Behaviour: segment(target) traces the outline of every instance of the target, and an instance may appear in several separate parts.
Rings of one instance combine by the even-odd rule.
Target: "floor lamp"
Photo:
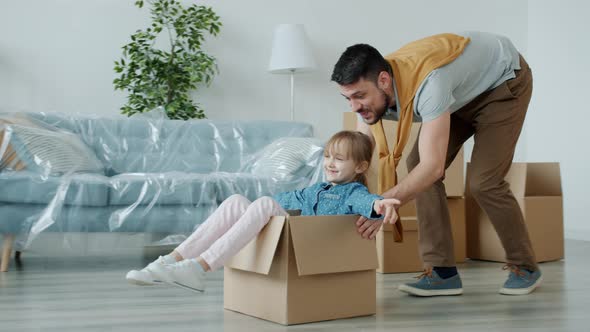
[[[268,70],[272,73],[281,74],[290,74],[291,90],[290,110],[291,114],[291,121],[294,121],[294,73],[299,72],[310,71],[315,69],[316,64],[312,52],[310,43],[302,24],[281,24],[276,27],[274,33],[271,57]]]

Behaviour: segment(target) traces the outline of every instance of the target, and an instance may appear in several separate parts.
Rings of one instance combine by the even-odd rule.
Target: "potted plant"
[[[122,59],[115,61],[114,71],[119,75],[113,82],[116,90],[124,90],[128,92],[127,103],[121,107],[121,112],[129,116],[163,106],[170,119],[206,118],[203,109],[191,100],[190,93],[203,84],[209,85],[218,70],[215,58],[201,50],[206,34],[217,35],[222,24],[212,8],[194,4],[188,7],[183,6],[178,0],[138,0],[134,4],[141,9],[146,1],[150,6],[151,26],[144,30],[139,30],[131,36],[131,42],[122,47],[123,51]],[[169,45],[166,50],[157,47],[156,41],[161,32],[166,32],[165,38],[169,39],[164,44]]]

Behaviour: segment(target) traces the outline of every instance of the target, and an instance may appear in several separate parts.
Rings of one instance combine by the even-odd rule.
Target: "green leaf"
[[[149,110],[164,104],[169,117],[178,119],[205,118],[204,110],[192,101],[191,95],[202,85],[209,85],[218,70],[215,58],[203,52],[201,48],[207,34],[215,36],[219,33],[222,24],[212,8],[195,4],[185,8],[179,0],[152,0],[148,1],[152,21],[145,31],[137,30],[131,37],[131,42],[122,47],[123,57],[114,63],[114,72],[120,76],[112,81],[115,89],[128,92],[127,103],[121,107],[121,113],[129,115]],[[170,49],[159,49],[155,42],[165,26],[171,34]],[[137,0],[134,4],[142,9],[144,0]],[[169,38],[166,31],[165,38]]]

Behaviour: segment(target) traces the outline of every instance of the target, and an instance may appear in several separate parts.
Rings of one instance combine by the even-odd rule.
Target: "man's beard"
[[[378,90],[380,90],[383,101],[383,105],[379,107],[374,109],[373,113],[375,116],[375,120],[370,123],[367,122],[367,124],[372,125],[376,123],[380,120],[381,120],[389,106],[391,102],[391,97],[386,94],[384,90],[380,89]]]

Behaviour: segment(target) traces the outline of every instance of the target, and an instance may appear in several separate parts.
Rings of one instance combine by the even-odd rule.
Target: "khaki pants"
[[[504,247],[508,263],[520,265],[532,270],[537,270],[537,264],[521,210],[504,178],[511,165],[517,141],[521,131],[532,92],[532,74],[527,62],[520,56],[521,70],[516,71],[516,77],[505,82],[492,90],[485,92],[451,115],[450,136],[446,161],[446,168],[453,161],[464,142],[474,134],[474,146],[471,159],[470,190],[476,201],[489,217]],[[429,189],[419,194],[416,198],[420,251],[425,267],[446,267],[455,265],[453,244],[449,213],[444,185],[441,178]],[[406,160],[409,171],[419,163],[418,140]]]

